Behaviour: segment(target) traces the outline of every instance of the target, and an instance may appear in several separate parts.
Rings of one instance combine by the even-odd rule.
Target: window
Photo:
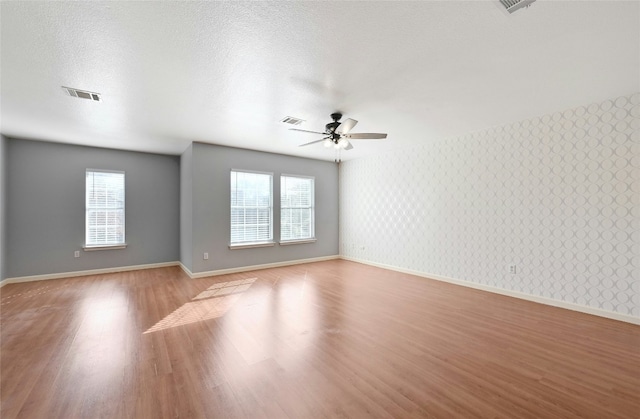
[[[231,170],[231,245],[246,245],[272,242],[273,237],[272,206],[272,174],[268,173],[247,172]]]
[[[283,175],[281,179],[281,241],[291,241],[314,240],[314,178],[306,177],[298,177]]]
[[[109,247],[125,245],[125,174],[121,172],[115,172],[91,170],[86,170],[86,210],[85,247]]]

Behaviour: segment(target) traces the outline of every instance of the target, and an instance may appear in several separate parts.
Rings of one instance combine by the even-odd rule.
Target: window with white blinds
[[[125,174],[121,172],[115,172],[91,170],[86,170],[86,210],[85,247],[92,247],[125,245]]]
[[[262,243],[272,241],[273,237],[272,202],[272,174],[265,173],[247,172],[231,170],[231,244]]]
[[[314,239],[314,178],[289,176],[283,175],[281,178],[281,228],[280,241]]]

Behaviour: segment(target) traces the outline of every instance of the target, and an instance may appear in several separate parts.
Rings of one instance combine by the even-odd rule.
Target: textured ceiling
[[[310,134],[290,132],[280,119],[288,115],[306,119],[303,129],[322,130],[334,110],[361,122],[352,132],[388,132],[387,141],[354,141],[355,149],[342,153],[343,160],[459,134],[625,94],[640,91],[640,2],[596,1],[540,1],[510,16],[501,10],[497,1],[347,2],[1,2],[1,131],[5,136],[180,155],[191,141],[198,141],[331,160],[335,154],[319,145],[299,148],[300,144],[320,138]],[[102,93],[103,103],[66,97],[60,85]]]

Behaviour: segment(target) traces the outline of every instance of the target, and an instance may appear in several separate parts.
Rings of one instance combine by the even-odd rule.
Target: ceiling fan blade
[[[353,143],[349,143],[345,148],[345,150],[349,150],[354,148],[352,144]]]
[[[300,129],[290,128],[289,130],[298,131],[300,132],[311,133],[325,135],[328,133],[322,132],[312,131]]]
[[[355,134],[348,134],[342,135],[345,137],[349,139],[383,139],[387,138],[387,134],[385,133],[357,133]]]
[[[347,134],[358,122],[357,120],[351,119],[349,118],[342,122],[337,128],[335,132],[341,134]]]
[[[325,141],[326,138],[325,138],[318,140],[303,144],[299,145],[299,147],[301,147],[310,145],[321,142]]]

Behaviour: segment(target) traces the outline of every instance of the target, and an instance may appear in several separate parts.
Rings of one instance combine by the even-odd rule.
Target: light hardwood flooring
[[[177,267],[7,285],[1,289],[1,321],[0,366],[1,418],[351,418],[640,418],[640,327],[632,325],[341,260],[323,262],[191,280]]]

